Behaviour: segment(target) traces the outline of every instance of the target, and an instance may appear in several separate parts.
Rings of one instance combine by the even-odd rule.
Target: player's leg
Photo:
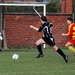
[[[75,49],[72,45],[71,47],[72,43],[71,42],[67,42],[65,46],[65,47],[74,52],[75,52]]]
[[[61,49],[56,46],[55,41],[53,37],[49,38],[46,40],[46,43],[50,45],[52,48],[54,50],[60,54],[65,60],[66,64],[68,60],[68,56],[65,55]]]
[[[45,42],[42,38],[40,39],[36,42],[37,48],[39,52],[38,56],[35,58],[43,57],[44,56],[43,53],[41,45],[45,43]]]
[[[68,61],[68,56],[64,54],[64,52],[59,48],[55,45],[51,48],[53,48],[53,50],[57,51],[64,59],[67,64]]]

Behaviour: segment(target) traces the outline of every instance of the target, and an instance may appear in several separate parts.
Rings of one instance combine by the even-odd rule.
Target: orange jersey
[[[74,38],[75,40],[75,24],[73,23],[69,25],[67,36],[71,36],[73,40]]]

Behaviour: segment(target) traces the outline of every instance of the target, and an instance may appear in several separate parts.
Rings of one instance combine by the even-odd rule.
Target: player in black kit
[[[52,49],[59,53],[64,59],[67,64],[68,60],[68,56],[64,54],[62,50],[56,46],[55,41],[52,35],[52,31],[51,31],[53,24],[48,22],[47,23],[47,18],[44,16],[41,17],[42,26],[40,26],[40,28],[35,27],[31,25],[30,28],[32,28],[37,31],[39,32],[43,31],[44,33],[44,37],[43,37],[36,42],[37,48],[39,52],[38,56],[35,58],[39,58],[44,56],[41,45],[47,43],[50,47],[51,45]]]

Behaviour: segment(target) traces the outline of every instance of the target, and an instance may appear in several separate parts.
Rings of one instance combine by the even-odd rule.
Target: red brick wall
[[[6,39],[8,47],[11,46],[30,46],[35,47],[35,43],[38,39],[42,37],[43,34],[36,31],[32,29],[31,30],[29,26],[31,25],[35,25],[33,26],[39,27],[41,24],[39,17],[36,15],[5,15],[5,27]],[[53,35],[56,41],[56,44],[59,46],[64,46],[67,41],[67,37],[63,37],[61,36],[62,32],[67,32],[67,29],[66,18],[71,15],[63,14],[49,14],[48,16],[47,14],[47,18],[50,23],[50,20],[53,24],[54,25],[53,30]]]
[[[61,13],[66,13],[71,14],[72,12],[72,0],[61,0]]]
[[[65,3],[66,5],[66,0],[61,0],[61,13],[66,13],[66,6]]]
[[[66,0],[66,13],[70,13],[68,14],[72,13],[72,0]]]

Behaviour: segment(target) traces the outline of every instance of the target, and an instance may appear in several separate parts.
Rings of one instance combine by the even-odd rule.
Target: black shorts
[[[55,45],[55,41],[53,37],[48,37],[50,38],[45,37],[41,38],[49,45],[52,47]]]

